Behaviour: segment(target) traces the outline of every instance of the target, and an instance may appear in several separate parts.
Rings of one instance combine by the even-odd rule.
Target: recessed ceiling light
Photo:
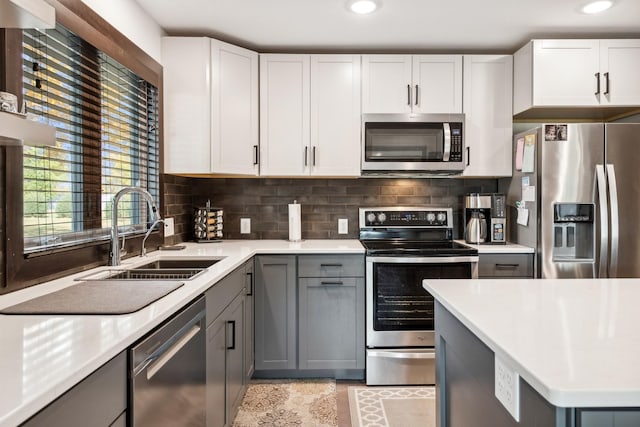
[[[367,14],[372,12],[376,10],[379,6],[379,2],[372,0],[350,0],[347,4],[348,7],[352,12],[360,14]]]
[[[613,5],[613,1],[607,0],[600,0],[589,3],[582,8],[582,12],[588,14],[593,14],[597,13],[602,12],[608,9]]]

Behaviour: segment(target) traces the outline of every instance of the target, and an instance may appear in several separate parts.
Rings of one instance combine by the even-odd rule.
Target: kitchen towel
[[[294,201],[294,203],[288,205],[289,232],[289,240],[293,242],[297,242],[301,240],[301,205]]]

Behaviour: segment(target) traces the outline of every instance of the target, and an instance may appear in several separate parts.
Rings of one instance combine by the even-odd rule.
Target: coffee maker
[[[498,193],[470,193],[465,196],[464,222],[465,226],[465,242],[475,244],[506,244],[506,198],[504,194]]]

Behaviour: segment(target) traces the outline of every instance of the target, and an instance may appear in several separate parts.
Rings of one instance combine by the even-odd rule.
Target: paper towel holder
[[[294,203],[288,205],[288,217],[289,233],[289,237],[288,241],[294,243],[298,243],[302,241],[301,236],[301,205],[297,203],[297,200],[294,200]]]

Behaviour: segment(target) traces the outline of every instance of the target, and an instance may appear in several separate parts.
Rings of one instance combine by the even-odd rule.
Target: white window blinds
[[[111,221],[111,201],[114,194],[124,186],[137,186],[147,189],[159,201],[158,92],[155,87],[62,27],[50,30],[25,30],[23,38],[23,87],[27,111],[58,128],[56,144],[50,147],[24,147],[24,230],[25,252],[35,252],[108,238]],[[136,193],[124,197],[119,203],[118,222],[123,232],[137,232],[146,230],[147,220],[146,204]]]

